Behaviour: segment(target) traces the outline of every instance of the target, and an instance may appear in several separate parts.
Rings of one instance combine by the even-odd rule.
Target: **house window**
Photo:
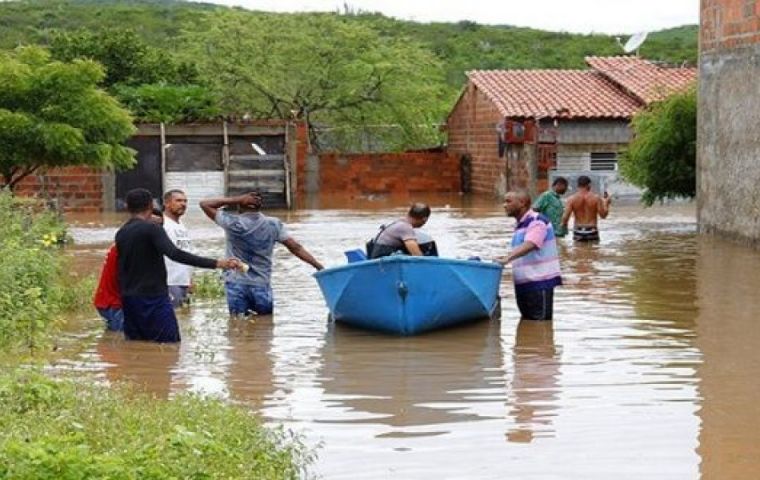
[[[592,152],[590,155],[590,171],[617,171],[617,152]]]

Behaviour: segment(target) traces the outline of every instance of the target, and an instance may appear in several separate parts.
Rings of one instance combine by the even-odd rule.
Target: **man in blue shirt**
[[[262,198],[258,193],[253,192],[241,196],[207,199],[200,202],[200,206],[207,216],[224,229],[226,236],[226,247],[228,256],[242,260],[246,266],[241,270],[226,272],[225,277],[225,287],[230,315],[271,314],[273,310],[273,301],[271,283],[272,256],[275,243],[281,243],[295,256],[319,270],[324,268],[306,249],[290,236],[285,227],[279,219],[261,214]],[[222,207],[237,207],[239,213],[232,213]]]

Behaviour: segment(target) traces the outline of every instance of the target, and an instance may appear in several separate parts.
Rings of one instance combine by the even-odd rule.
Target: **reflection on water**
[[[759,329],[755,328],[756,293],[760,288],[760,258],[756,251],[696,236],[691,206],[642,208],[617,206],[603,226],[603,241],[597,245],[560,244],[565,285],[555,295],[555,322],[519,322],[508,269],[502,282],[503,321],[484,322],[412,338],[399,338],[327,324],[327,311],[309,268],[278,247],[274,272],[275,315],[247,321],[228,319],[222,302],[199,303],[180,315],[184,343],[179,348],[127,342],[105,334],[80,357],[61,363],[57,368],[80,371],[107,381],[127,380],[163,397],[187,390],[209,394],[250,406],[267,421],[302,432],[312,445],[322,444],[315,472],[326,478],[612,478],[754,478],[760,469],[760,445],[755,441],[760,430]],[[358,247],[386,220],[403,215],[406,198],[323,199],[303,211],[275,213],[288,223],[290,232],[328,266],[343,263],[343,251]],[[466,197],[442,197],[431,200],[434,213],[426,227],[444,256],[490,258],[504,253],[514,227],[495,201]],[[120,219],[109,217],[85,220],[71,231],[79,243],[76,252],[81,265],[97,265]],[[222,231],[199,215],[186,219],[197,248],[205,254],[222,255]]]
[[[556,403],[558,396],[559,357],[554,341],[553,322],[539,321],[520,321],[517,326],[513,351],[513,375],[511,384],[512,402],[510,414],[514,417],[515,427],[507,432],[507,440],[511,442],[530,443],[536,437],[553,435],[552,417],[556,415]]]
[[[499,375],[502,362],[497,322],[485,321],[442,332],[434,332],[428,335],[408,338],[381,336],[337,324],[328,329],[322,357],[321,383],[326,396],[334,402],[319,421],[360,423],[380,423],[388,427],[378,437],[438,435],[448,433],[442,426],[450,422],[473,421],[482,418],[496,418],[495,412],[483,412],[478,407],[480,403],[503,399],[503,377]],[[386,364],[389,369],[382,371],[377,368]],[[394,359],[392,365],[388,365],[389,356]]]

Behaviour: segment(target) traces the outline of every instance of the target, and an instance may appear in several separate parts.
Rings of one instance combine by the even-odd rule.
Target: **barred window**
[[[617,152],[592,152],[590,155],[590,171],[617,171]]]

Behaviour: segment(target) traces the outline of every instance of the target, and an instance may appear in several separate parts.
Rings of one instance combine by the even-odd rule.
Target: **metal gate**
[[[122,210],[126,209],[125,199],[127,192],[135,188],[145,188],[149,190],[155,199],[160,199],[163,191],[162,180],[161,142],[159,137],[153,136],[136,136],[131,138],[126,142],[127,146],[137,151],[137,163],[133,169],[117,173],[115,181],[116,199],[116,210]]]
[[[238,195],[253,191],[259,192],[263,198],[265,208],[286,208],[290,206],[289,189],[289,167],[285,151],[285,135],[275,135],[273,136],[248,136],[230,137],[229,146],[229,156],[227,172],[227,191],[230,196]]]

